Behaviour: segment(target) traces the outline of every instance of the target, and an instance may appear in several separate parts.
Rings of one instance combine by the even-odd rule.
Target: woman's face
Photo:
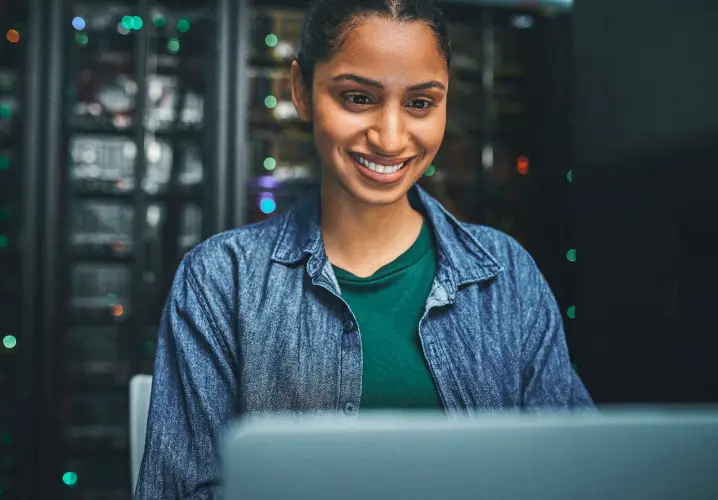
[[[307,99],[296,64],[293,68],[295,105],[301,118],[313,121],[315,141],[322,161],[325,189],[336,189],[362,203],[372,205],[388,205],[400,200],[429,167],[441,144],[445,132],[448,73],[445,61],[430,27],[418,22],[405,23],[372,17],[363,21],[348,34],[345,42],[329,61],[316,65],[311,98]]]

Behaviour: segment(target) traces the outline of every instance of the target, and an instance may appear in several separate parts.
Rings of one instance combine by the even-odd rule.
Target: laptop
[[[373,412],[354,420],[326,415],[295,417],[270,416],[248,419],[235,424],[228,433],[223,458],[225,500],[441,500],[464,499],[517,500],[667,500],[718,499],[718,408],[702,409],[614,409],[578,414],[493,414],[459,418],[433,413]]]

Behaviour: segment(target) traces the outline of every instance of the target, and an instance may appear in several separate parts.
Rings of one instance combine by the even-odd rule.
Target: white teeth
[[[383,174],[391,174],[396,172],[402,168],[405,162],[403,162],[397,165],[389,166],[374,163],[369,161],[362,157],[357,155],[356,158],[360,164],[375,172]]]

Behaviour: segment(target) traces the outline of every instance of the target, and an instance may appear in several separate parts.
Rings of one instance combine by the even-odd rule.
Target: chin
[[[405,187],[401,186],[388,190],[380,190],[363,187],[359,187],[356,189],[350,189],[350,193],[358,200],[367,205],[374,206],[389,206],[401,201],[413,185],[413,183]]]
[[[351,177],[347,179],[339,179],[338,183],[343,191],[348,194],[350,197],[364,205],[377,207],[393,205],[403,200],[408,192],[414,185],[416,181],[409,178],[404,179],[402,182],[391,186],[375,186],[369,185],[360,178],[353,178]]]

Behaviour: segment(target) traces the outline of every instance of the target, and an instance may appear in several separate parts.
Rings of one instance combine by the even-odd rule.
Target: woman
[[[450,414],[507,408],[564,408],[592,406],[591,399],[570,365],[560,313],[550,290],[530,256],[514,240],[492,229],[458,222],[416,184],[437,153],[445,131],[450,56],[445,24],[437,2],[426,0],[323,0],[314,2],[307,19],[298,58],[292,65],[293,102],[301,119],[312,123],[323,174],[320,193],[310,195],[286,215],[212,237],[187,255],[177,273],[160,329],[146,448],[136,498],[210,498],[218,478],[217,454],[223,428],[236,415],[268,411],[305,412],[333,411],[355,416],[361,408],[442,408]]]

